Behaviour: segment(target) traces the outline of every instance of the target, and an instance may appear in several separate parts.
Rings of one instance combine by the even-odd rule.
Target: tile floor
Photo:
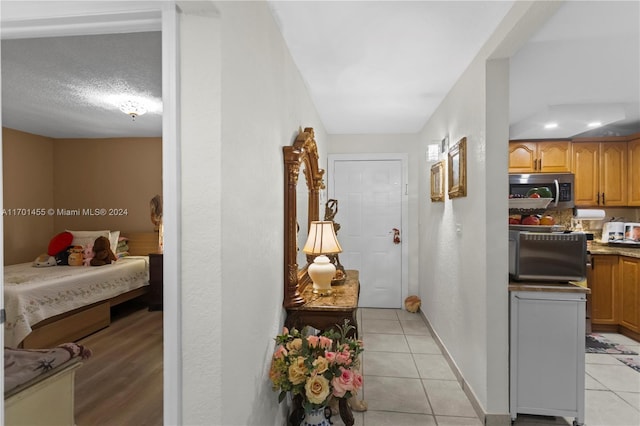
[[[400,309],[378,309],[360,308],[358,312],[358,321],[365,348],[363,355],[364,386],[359,395],[368,403],[369,409],[363,413],[354,412],[355,426],[471,426],[482,425],[473,408],[420,315],[412,314]],[[586,409],[585,418],[587,426],[640,426],[640,374],[608,354],[586,354]],[[543,424],[570,425],[573,419],[538,416],[519,415],[515,425],[526,426]],[[621,335],[601,333],[611,340],[624,345],[634,351],[640,353],[640,344]],[[333,425],[344,425],[338,415],[332,417]]]

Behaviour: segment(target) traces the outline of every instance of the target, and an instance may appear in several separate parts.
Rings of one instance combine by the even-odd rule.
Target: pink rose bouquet
[[[359,354],[363,351],[362,341],[346,336],[355,328],[346,321],[343,326],[336,326],[337,330],[331,330],[319,335],[307,335],[305,329],[301,332],[295,329],[289,330],[285,328],[282,334],[275,338],[277,346],[273,355],[269,375],[275,391],[279,391],[279,402],[285,399],[287,392],[291,392],[294,397],[301,397],[305,412],[325,406],[331,397],[348,398],[356,394],[362,386],[363,380],[360,370]]]

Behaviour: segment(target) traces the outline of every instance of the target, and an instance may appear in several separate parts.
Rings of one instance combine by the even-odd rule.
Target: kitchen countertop
[[[508,289],[510,292],[515,291],[547,292],[576,293],[590,294],[590,289],[572,282],[567,283],[553,282],[529,282],[525,281],[521,282],[515,281],[509,281],[509,285]]]
[[[597,242],[593,241],[588,249],[592,255],[618,255],[631,257],[636,258],[640,258],[640,247],[626,247],[619,245],[610,245]]]

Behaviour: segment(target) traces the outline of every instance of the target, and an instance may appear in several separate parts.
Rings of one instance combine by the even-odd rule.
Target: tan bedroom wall
[[[112,139],[56,139],[54,154],[54,198],[57,211],[69,211],[71,215],[55,214],[54,225],[57,232],[67,229],[84,230],[106,229],[134,232],[153,232],[153,225],[150,220],[150,200],[157,194],[162,194],[162,138],[114,138]]]
[[[55,139],[31,134],[3,127],[3,158],[4,210],[23,208],[47,210],[45,215],[4,216],[5,253],[4,265],[33,261],[40,254],[46,252],[50,239],[56,234],[66,229],[85,230],[108,229],[129,232],[150,232],[154,230],[150,218],[149,201],[157,194],[162,194],[162,138],[70,139]]]
[[[53,139],[37,135],[30,134],[7,128],[2,128],[3,179],[4,265],[31,261],[46,250],[54,229],[54,218],[45,211],[54,206],[53,188],[54,184]]]

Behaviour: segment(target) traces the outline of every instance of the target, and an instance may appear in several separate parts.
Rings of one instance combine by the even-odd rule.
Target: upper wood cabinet
[[[582,207],[597,206],[603,207],[626,206],[628,197],[627,188],[627,142],[573,142],[572,170],[575,175],[575,204]]]
[[[509,173],[562,173],[571,171],[571,141],[513,141],[509,143]]]
[[[627,152],[628,160],[628,195],[627,206],[640,206],[640,138],[628,142]]]

